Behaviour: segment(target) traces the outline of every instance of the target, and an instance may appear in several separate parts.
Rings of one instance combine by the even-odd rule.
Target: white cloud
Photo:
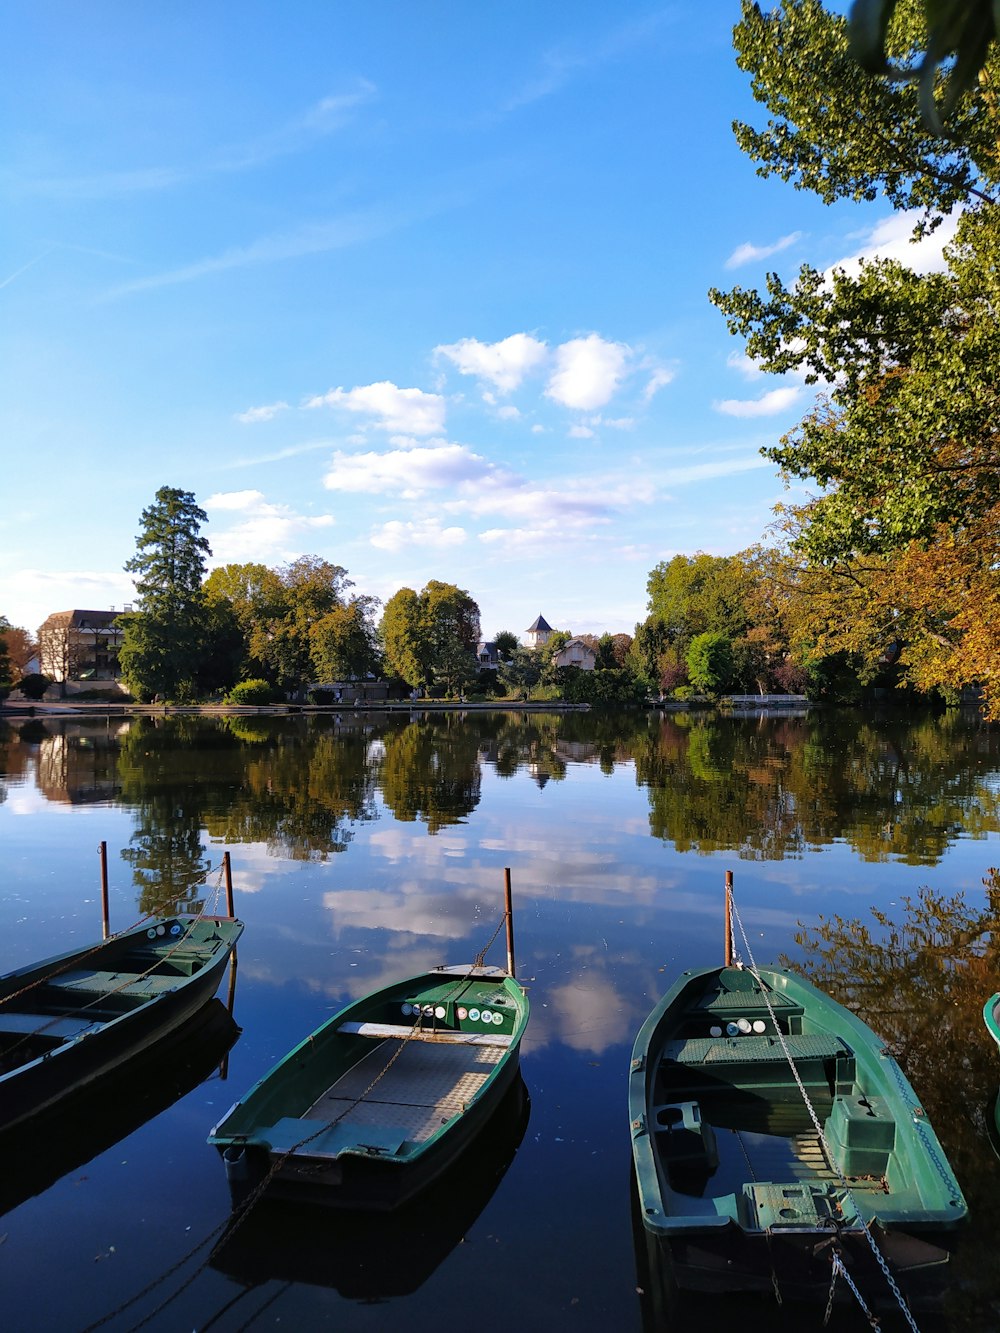
[[[642,398],[644,403],[648,403],[660,389],[672,382],[675,376],[673,371],[664,367],[659,367],[654,370],[643,392]]]
[[[567,407],[583,410],[591,410],[601,407],[611,399],[627,369],[632,352],[628,346],[604,340],[598,334],[591,334],[586,337],[571,340],[560,345],[555,352],[556,368],[551,376],[546,390],[547,396]]]
[[[443,433],[446,409],[445,399],[439,394],[426,392],[417,388],[400,388],[388,380],[348,390],[338,388],[307,400],[305,407],[312,408],[327,406],[370,417],[377,428],[407,436],[425,436]]]
[[[322,480],[327,489],[356,493],[400,492],[413,497],[429,489],[452,488],[471,482],[481,485],[499,473],[499,469],[482,457],[463,446],[453,444],[444,446],[351,455],[338,452],[334,454],[331,468]]]
[[[396,520],[385,523],[370,536],[371,544],[377,548],[392,552],[397,552],[408,546],[446,548],[461,545],[467,540],[467,532],[460,526],[442,527],[437,519],[429,518],[415,522],[404,522]]]
[[[907,212],[895,213],[878,223],[861,237],[863,243],[858,250],[835,263],[827,273],[835,267],[856,275],[862,260],[876,257],[895,260],[919,273],[940,272],[946,268],[941,249],[954,238],[959,219],[958,213],[954,213],[945,218],[934,232],[915,242],[911,239],[914,228],[922,215],[917,209]]]
[[[714,409],[723,414],[739,418],[754,418],[777,414],[791,407],[800,396],[802,390],[797,387],[786,387],[773,389],[759,398],[751,400],[728,399],[713,403]]]
[[[297,513],[288,506],[269,503],[259,490],[245,490],[214,494],[204,504],[206,511],[243,516],[229,530],[213,531],[211,542],[215,564],[238,563],[271,559],[290,560],[301,554],[301,538],[308,534],[331,527],[334,523],[334,517],[328,514],[312,516]]]
[[[487,344],[473,338],[465,338],[454,344],[440,345],[434,349],[434,357],[444,357],[451,361],[463,375],[471,375],[490,384],[501,393],[508,393],[519,387],[527,375],[542,366],[550,355],[547,344],[526,333],[518,333],[492,344]]]
[[[802,236],[802,232],[796,231],[781,238],[772,244],[761,246],[755,246],[750,243],[743,243],[735,249],[726,261],[725,265],[726,269],[732,269],[748,263],[765,259],[790,247],[799,241]]]
[[[245,424],[251,424],[272,419],[281,412],[287,410],[289,405],[284,400],[272,404],[249,408],[245,412],[236,414],[236,419]]]
[[[595,431],[588,426],[583,424],[577,424],[570,427],[568,433],[571,438],[589,439],[594,437]]]

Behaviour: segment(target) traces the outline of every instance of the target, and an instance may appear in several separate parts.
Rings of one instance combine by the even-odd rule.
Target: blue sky
[[[480,604],[484,634],[525,630],[538,614],[572,633],[629,631],[645,616],[648,571],[678,553],[731,554],[762,538],[784,488],[761,453],[808,410],[811,390],[757,373],[705,295],[711,286],[759,286],[770,268],[790,279],[804,261],[825,268],[868,252],[904,252],[907,223],[880,206],[825,205],[775,179],[762,179],[734,145],[732,119],[765,120],[731,51],[739,4],[465,3],[126,4],[14,0],[4,11],[6,67],[0,98],[7,153],[0,171],[0,409],[4,502],[0,509],[0,613],[32,630],[53,610],[123,606],[140,513],[163,484],[191,491],[207,514],[213,564],[256,560],[274,566],[311,553],[346,567],[358,591],[383,598],[435,578],[465,587]]]

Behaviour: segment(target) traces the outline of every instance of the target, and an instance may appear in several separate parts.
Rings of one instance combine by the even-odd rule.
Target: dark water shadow
[[[513,1160],[526,1131],[530,1113],[530,1097],[520,1074],[484,1127],[468,1147],[431,1186],[391,1213],[373,1213],[265,1199],[257,1204],[215,1252],[211,1266],[250,1289],[271,1281],[302,1283],[330,1288],[352,1302],[377,1303],[412,1294],[436,1271],[466,1235],[491,1200]]]
[[[94,1159],[199,1086],[224,1062],[241,1031],[224,1004],[214,997],[184,1024],[128,1061],[123,1067],[109,1073],[29,1120],[0,1134],[0,1159],[5,1165],[0,1177],[0,1215],[48,1189],[65,1175]]]

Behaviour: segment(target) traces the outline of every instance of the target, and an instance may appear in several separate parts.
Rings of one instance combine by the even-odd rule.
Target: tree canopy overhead
[[[849,50],[848,21],[814,0],[786,0],[770,14],[747,2],[734,33],[738,64],[752,75],[753,95],[771,115],[763,129],[736,124],[737,139],[763,175],[776,174],[826,201],[884,199],[896,210],[919,210],[918,234],[932,230],[945,213],[960,213],[940,272],[920,273],[898,261],[871,259],[853,273],[803,267],[791,285],[772,272],[762,290],[711,291],[710,296],[763,371],[799,373],[820,392],[812,409],[798,426],[766,452],[788,477],[815,483],[814,498],[793,510],[794,547],[808,565],[825,567],[828,578],[883,584],[890,573],[897,596],[886,617],[904,640],[904,667],[937,684],[982,683],[1000,713],[996,570],[1000,559],[1000,453],[997,430],[1000,383],[1000,215],[998,211],[1000,120],[995,95],[998,64],[995,45],[984,52],[978,78],[954,103],[951,138],[935,135],[922,118],[919,89],[913,81],[890,81],[862,69]],[[887,56],[907,64],[927,45],[927,29],[919,0],[899,0],[883,33]],[[837,607],[832,604],[827,630],[837,633]]]

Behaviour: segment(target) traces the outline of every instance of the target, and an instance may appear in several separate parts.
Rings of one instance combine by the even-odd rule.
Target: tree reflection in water
[[[806,974],[816,985],[855,1012],[883,1038],[913,1084],[962,1185],[969,1205],[970,1223],[959,1239],[946,1305],[948,1328],[972,1332],[997,1327],[995,1292],[984,1290],[983,1275],[995,1271],[995,1240],[1000,1228],[1000,1199],[989,1124],[1000,1078],[996,1046],[985,1029],[981,1014],[986,999],[997,990],[1000,971],[1000,872],[992,869],[984,880],[985,900],[981,907],[971,906],[962,893],[950,897],[923,887],[916,898],[901,898],[905,916],[897,921],[872,907],[872,923],[834,916],[796,934],[805,961],[781,959]]]

